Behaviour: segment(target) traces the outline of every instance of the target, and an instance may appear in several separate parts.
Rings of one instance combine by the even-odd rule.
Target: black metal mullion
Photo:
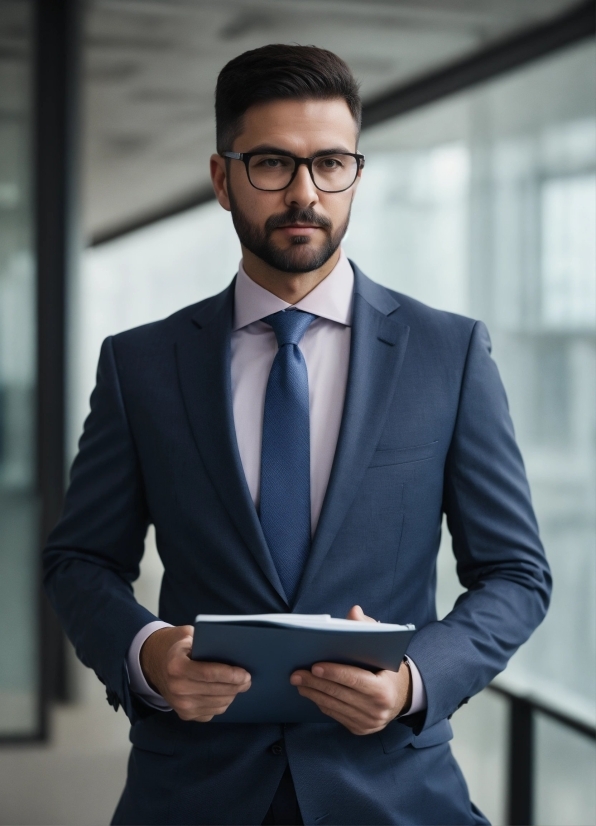
[[[498,76],[590,36],[594,36],[596,29],[595,13],[596,7],[594,0],[587,0],[551,20],[510,36],[482,50],[449,65],[441,67],[411,82],[399,86],[366,103],[363,109],[362,128],[368,128]]]
[[[40,506],[40,544],[44,545],[47,535],[60,516],[65,486],[66,355],[67,299],[69,275],[73,261],[73,240],[76,223],[76,206],[77,87],[79,82],[79,0],[37,0],[35,6],[35,180],[37,295],[37,484]],[[40,587],[41,684],[40,721],[42,737],[47,734],[47,702],[53,699],[66,699],[65,640],[59,624]]]
[[[87,246],[92,247],[104,244],[156,223],[186,212],[215,200],[215,194],[211,184],[205,184],[189,195],[164,207],[150,212],[137,218],[96,234],[89,239]]]
[[[533,826],[534,754],[534,717],[532,704],[526,700],[510,696],[509,724],[508,767],[508,823],[512,826]]]

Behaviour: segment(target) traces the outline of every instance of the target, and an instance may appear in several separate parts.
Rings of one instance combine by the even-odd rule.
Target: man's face
[[[231,211],[235,228],[243,246],[274,269],[290,273],[310,272],[323,266],[337,249],[347,229],[351,205],[359,178],[352,187],[343,192],[329,193],[316,189],[306,165],[300,165],[293,181],[286,189],[278,191],[264,191],[254,188],[249,181],[243,161],[228,160],[225,192],[219,202]],[[277,150],[300,157],[310,157],[326,150],[356,152],[357,128],[344,99],[330,100],[276,101],[251,107],[244,116],[243,131],[235,140],[231,151],[246,153],[263,150],[270,152]]]

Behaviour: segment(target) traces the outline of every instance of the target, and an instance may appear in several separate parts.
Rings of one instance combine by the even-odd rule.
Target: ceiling
[[[506,35],[545,20],[576,3],[565,0],[325,0],[89,0],[85,20],[83,108],[84,131],[83,154],[84,223],[87,237],[103,236],[193,197],[208,186],[208,159],[214,147],[213,94],[217,75],[222,66],[237,54],[270,42],[313,44],[333,50],[345,59],[360,82],[364,101],[389,88],[469,54]]]

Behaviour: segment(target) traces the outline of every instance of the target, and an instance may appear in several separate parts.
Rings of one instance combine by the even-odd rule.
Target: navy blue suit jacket
[[[132,749],[127,784],[114,818],[116,823],[259,824],[264,817],[288,759],[305,823],[358,824],[485,823],[469,799],[465,784],[449,748],[451,714],[496,675],[544,617],[549,598],[550,578],[503,389],[482,323],[427,307],[370,281],[355,267],[352,339],[347,393],[336,455],[322,512],[295,604],[288,607],[244,477],[234,432],[230,379],[230,344],[234,287],[165,319],[106,339],[101,352],[97,380],[62,519],[52,533],[44,553],[46,588],[80,659],[105,683],[109,700],[130,716]],[[174,625],[191,624],[198,612],[234,614],[289,611],[343,615],[357,602],[368,615],[391,623],[414,623],[417,629],[408,650],[420,670],[427,692],[428,709],[414,721],[395,721],[379,734],[357,737],[338,724],[251,725],[182,722],[175,713],[154,712],[130,694],[124,658],[135,634],[155,616],[135,601],[133,588],[149,523],[154,525],[164,569],[158,616]],[[436,564],[443,512],[447,515],[459,577],[466,590],[447,617],[438,622],[435,605]]]

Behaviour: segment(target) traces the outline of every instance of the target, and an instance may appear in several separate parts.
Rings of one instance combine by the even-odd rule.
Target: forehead
[[[306,156],[326,148],[343,148],[347,151],[356,151],[357,127],[345,100],[338,98],[327,100],[284,100],[272,101],[250,107],[244,115],[241,132],[234,142],[234,150],[247,152],[256,147],[264,144],[284,149],[298,155]]]

